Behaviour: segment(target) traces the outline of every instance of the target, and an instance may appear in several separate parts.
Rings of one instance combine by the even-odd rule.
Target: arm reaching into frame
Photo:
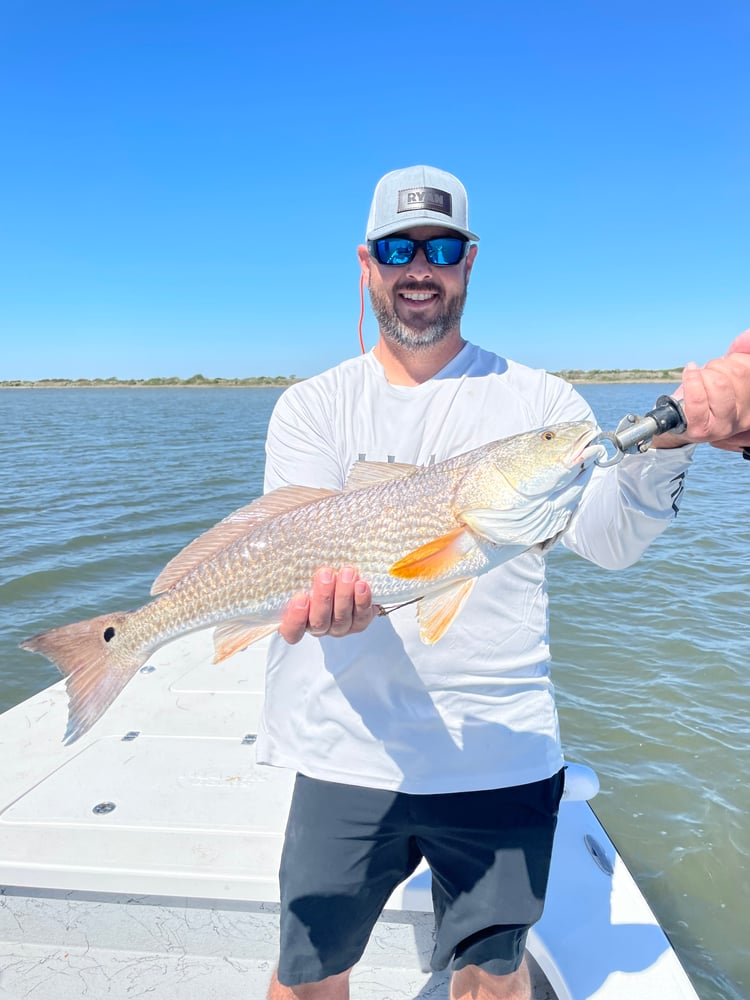
[[[741,451],[750,446],[750,330],[746,330],[735,339],[724,356],[709,361],[701,367],[692,362],[684,369],[681,387],[674,393],[675,398],[682,399],[688,426],[686,431],[681,435],[664,434],[653,440],[654,447],[663,448],[678,447],[685,444],[707,442],[718,448],[733,451]]]

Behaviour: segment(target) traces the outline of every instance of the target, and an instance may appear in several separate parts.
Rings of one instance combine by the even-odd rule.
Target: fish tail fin
[[[97,617],[46,631],[28,639],[20,644],[22,649],[44,655],[66,676],[66,687],[69,698],[68,723],[64,738],[67,744],[74,742],[92,726],[115,699],[129,680],[148,658],[148,650],[134,653],[125,651],[116,641],[121,628],[133,612],[121,612]]]

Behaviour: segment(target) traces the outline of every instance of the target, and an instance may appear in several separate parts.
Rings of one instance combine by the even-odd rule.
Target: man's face
[[[477,248],[472,246],[464,259],[453,266],[438,266],[429,264],[421,247],[411,262],[403,266],[384,265],[368,254],[367,247],[360,247],[360,259],[369,287],[372,308],[383,336],[397,345],[415,350],[423,349],[443,340],[452,332],[458,330],[465,302],[468,280]],[[397,235],[422,240],[456,233],[438,227],[421,226],[405,229]]]

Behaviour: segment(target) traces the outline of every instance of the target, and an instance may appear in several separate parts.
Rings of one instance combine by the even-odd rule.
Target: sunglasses
[[[419,249],[423,250],[428,263],[437,266],[453,266],[460,262],[466,254],[470,243],[465,238],[444,236],[423,240],[395,236],[368,241],[368,251],[380,264],[392,266],[401,266],[411,263]]]

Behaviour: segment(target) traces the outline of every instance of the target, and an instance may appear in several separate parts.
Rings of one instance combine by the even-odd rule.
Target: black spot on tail
[[[115,627],[110,626],[105,629],[103,635],[103,639],[104,637],[105,642],[110,642],[114,638],[115,634]]]

